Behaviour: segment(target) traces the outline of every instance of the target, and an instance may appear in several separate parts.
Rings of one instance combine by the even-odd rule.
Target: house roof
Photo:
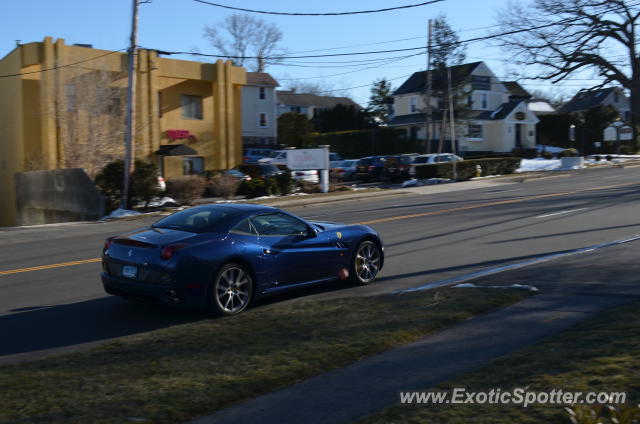
[[[582,90],[575,95],[571,100],[563,105],[558,111],[562,113],[567,113],[588,110],[598,106],[612,93],[617,89],[614,87],[605,88],[596,90]]]
[[[516,81],[509,81],[507,82],[503,82],[503,84],[507,89],[511,98],[529,99],[533,96]]]
[[[506,103],[504,103],[495,111],[471,111],[464,119],[479,120],[502,120],[507,118],[508,116],[523,100],[513,100]],[[388,124],[390,126],[398,126],[418,124],[422,125],[425,123],[426,113],[418,113],[416,114],[394,116]],[[437,111],[432,114],[432,119],[439,122],[442,118],[442,111]]]
[[[512,100],[506,103],[503,103],[496,111],[491,114],[492,119],[499,120],[506,119],[507,117],[522,101],[521,99],[515,99],[517,100]]]
[[[271,86],[275,87],[279,86],[278,82],[268,73],[252,72],[247,72],[246,75],[247,81],[247,85],[267,86]]]
[[[420,71],[413,74],[392,94],[399,95],[425,91],[426,71]],[[469,76],[482,62],[474,62],[471,63],[460,65],[450,67],[452,78],[452,85],[455,86],[459,85],[462,81],[466,80]],[[441,90],[446,88],[447,82],[446,73],[435,70],[432,73],[432,90]]]
[[[315,106],[323,108],[332,108],[339,104],[347,106],[353,106],[358,109],[362,109],[362,107],[351,99],[347,97],[322,96],[313,94],[303,93],[296,93],[293,91],[277,91],[278,102],[282,104],[301,106]]]

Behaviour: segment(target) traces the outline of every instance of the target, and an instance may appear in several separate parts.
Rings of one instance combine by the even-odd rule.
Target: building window
[[[617,91],[614,91],[614,103],[618,103],[619,99],[619,96]]]
[[[260,112],[258,115],[259,127],[264,128],[265,128],[268,126],[267,113],[263,112]]]
[[[486,93],[482,93],[482,109],[487,109],[488,107],[488,95]]]
[[[259,90],[259,99],[264,100],[262,99],[266,99],[266,91],[265,87],[260,87]]]
[[[472,95],[468,95],[467,102],[469,108],[473,108],[473,99]]]
[[[314,118],[320,117],[319,116],[322,109],[320,108],[314,108],[313,110],[313,114]]]
[[[204,159],[201,157],[184,157],[183,160],[183,175],[196,175],[200,174],[204,172]]]
[[[491,89],[491,77],[487,76],[479,76],[473,75],[472,78],[472,89],[477,90],[481,90],[490,91]]]
[[[301,107],[299,106],[291,106],[290,109],[291,112],[300,113],[301,113]]]
[[[187,119],[196,119],[200,120],[203,119],[202,110],[202,96],[186,95],[182,95],[181,98],[182,114],[182,118]]]
[[[411,113],[413,113],[418,112],[417,103],[417,97],[411,97],[410,100],[410,109]]]
[[[482,139],[483,137],[483,126],[479,124],[469,124],[468,127],[468,132],[467,136],[468,138],[477,139]]]

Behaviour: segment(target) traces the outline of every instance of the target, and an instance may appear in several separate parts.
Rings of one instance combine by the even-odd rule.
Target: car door
[[[336,277],[339,269],[339,250],[337,244],[337,234],[329,232],[317,232],[309,227],[306,223],[290,215],[280,212],[256,215],[250,219],[252,224],[258,233],[259,243],[262,248],[263,260],[271,278],[272,283],[277,286],[283,286],[327,279]]]

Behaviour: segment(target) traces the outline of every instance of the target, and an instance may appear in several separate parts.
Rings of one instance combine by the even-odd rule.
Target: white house
[[[247,147],[262,146],[273,146],[277,145],[277,106],[276,87],[280,84],[268,73],[247,72],[247,84],[242,87],[242,132],[243,146]]]
[[[619,113],[623,121],[630,121],[630,104],[629,100],[622,89],[618,87],[610,87],[606,88],[593,90],[581,90],[568,102],[563,105],[558,112],[565,113],[584,112],[595,107],[609,105],[613,106]]]
[[[451,67],[452,86],[456,92],[458,106],[466,105],[466,111],[456,118],[456,136],[458,151],[462,153],[483,152],[510,152],[515,148],[534,149],[536,141],[536,125],[540,120],[531,112],[525,99],[511,96],[509,90],[495,75],[484,62],[475,62]],[[425,87],[426,71],[413,73],[394,93],[394,115],[388,126],[406,129],[408,135],[422,140],[426,139]],[[433,128],[431,142],[431,151],[435,151],[439,140],[443,111],[448,105],[448,99],[443,98],[447,85],[447,73],[434,71],[432,79],[433,94],[431,100]],[[446,150],[450,150],[450,136],[447,124],[444,135]]]

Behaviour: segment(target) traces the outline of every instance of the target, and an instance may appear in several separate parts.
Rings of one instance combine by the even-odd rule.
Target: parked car
[[[319,183],[320,179],[318,170],[296,170],[290,172],[293,178],[299,181],[314,183]]]
[[[353,179],[356,172],[357,167],[358,159],[349,159],[340,161],[332,162],[331,168],[331,172],[338,176],[342,180],[349,180]]]
[[[426,154],[417,156],[412,163],[409,169],[409,176],[413,178],[416,174],[415,167],[417,165],[431,164],[436,163],[457,161],[461,161],[464,159],[460,157],[451,153],[446,153],[440,154],[434,153],[436,154]]]
[[[419,154],[408,154],[394,155],[390,156],[385,160],[384,165],[383,175],[385,179],[393,180],[406,179],[410,176],[409,172],[411,165],[415,158],[419,156]]]
[[[376,231],[367,226],[307,221],[281,210],[261,205],[221,205],[211,204],[193,207],[162,218],[149,227],[135,230],[106,239],[103,247],[101,279],[106,293],[129,299],[149,301],[171,306],[210,310],[223,315],[234,315],[240,313],[255,299],[295,288],[338,279],[349,279],[359,284],[368,284],[374,281],[384,264],[384,252],[382,240]]]
[[[356,167],[356,178],[360,180],[370,181],[373,180],[379,180],[382,178],[384,163],[386,156],[369,156],[371,157],[366,157],[359,160]]]
[[[330,162],[342,161],[343,159],[341,155],[337,153],[333,152],[330,152],[329,154],[329,158]]]
[[[262,158],[257,161],[258,163],[262,163],[276,165],[287,165],[287,150],[274,150],[266,156]]]
[[[244,164],[234,168],[240,172],[248,175],[252,178],[266,179],[283,173],[284,171],[280,169],[276,166],[272,164],[266,163],[257,163],[255,164]]]
[[[228,175],[237,179],[241,181],[249,181],[252,179],[251,176],[242,172],[237,169],[229,169],[231,170],[226,170],[222,172],[224,175]]]
[[[253,163],[258,161],[258,160],[268,156],[273,152],[273,149],[263,148],[252,148],[248,149],[245,149],[243,153],[243,159],[244,163]]]

